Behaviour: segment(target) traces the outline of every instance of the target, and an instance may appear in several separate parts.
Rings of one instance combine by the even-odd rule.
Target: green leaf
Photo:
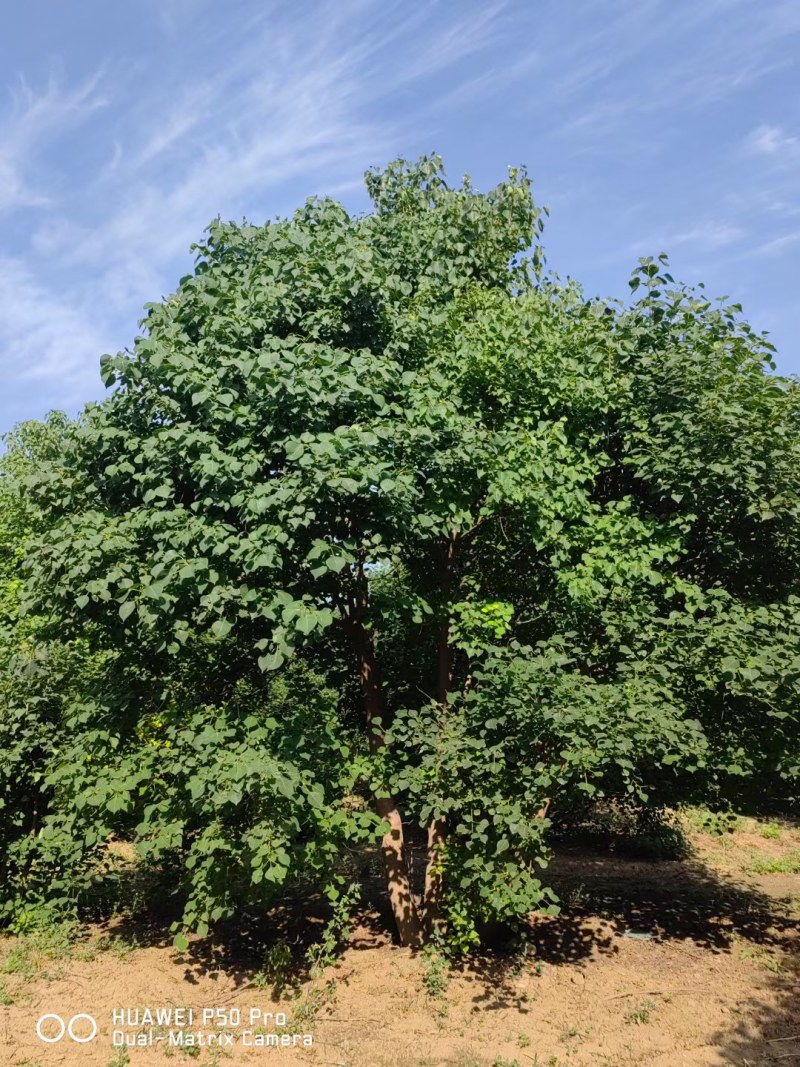
[[[258,658],[258,663],[259,669],[266,672],[270,672],[278,670],[285,662],[285,658],[281,652],[274,652],[266,656]]]

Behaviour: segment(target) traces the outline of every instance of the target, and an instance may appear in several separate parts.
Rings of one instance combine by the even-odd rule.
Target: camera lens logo
[[[96,1020],[90,1015],[83,1013],[76,1014],[67,1021],[58,1014],[46,1013],[39,1018],[36,1024],[36,1033],[40,1040],[46,1043],[56,1043],[61,1041],[67,1034],[72,1041],[79,1043],[89,1043],[98,1035],[98,1026]]]

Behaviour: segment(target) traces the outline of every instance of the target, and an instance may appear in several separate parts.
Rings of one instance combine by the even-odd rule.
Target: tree
[[[127,692],[107,691],[87,722],[73,724],[75,744],[52,780],[90,800],[71,818],[132,835],[161,857],[170,851],[192,884],[186,922],[203,927],[233,908],[232,887],[258,894],[310,869],[321,879],[339,848],[379,833],[389,897],[401,942],[416,946],[442,923],[455,943],[469,945],[479,922],[554,906],[542,877],[551,817],[584,796],[626,794],[656,803],[698,777],[797,774],[799,397],[796,384],[768,373],[771,347],[730,308],[674,284],[662,263],[643,259],[632,280],[633,306],[586,299],[578,287],[545,274],[538,239],[542,224],[523,170],[487,194],[448,186],[435,156],[366,175],[374,212],[353,218],[334,200],[311,200],[291,218],[256,226],[213,223],[177,293],[149,308],[133,350],[102,361],[109,399],[87,409],[60,462],[29,485],[49,523],[29,561],[32,597],[55,605],[65,627],[92,631],[125,675]],[[409,826],[427,833],[424,885],[418,894],[408,849]],[[780,742],[764,744],[765,716]]]
[[[52,808],[52,792],[46,780],[54,755],[63,740],[62,722],[66,705],[77,706],[99,664],[92,661],[86,638],[66,642],[52,633],[46,613],[24,614],[21,609],[24,592],[21,570],[29,542],[43,530],[43,516],[26,491],[25,479],[59,458],[68,429],[68,421],[62,413],[52,413],[43,421],[28,420],[4,436],[5,453],[0,458],[0,917],[11,915],[23,886],[28,905],[42,902],[45,893],[52,897],[64,890],[71,849],[68,842],[61,841],[57,850],[60,876],[49,865],[45,875],[42,868],[42,832]]]

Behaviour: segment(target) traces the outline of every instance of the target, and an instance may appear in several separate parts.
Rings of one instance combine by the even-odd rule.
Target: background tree
[[[537,241],[541,220],[521,170],[488,194],[448,186],[436,157],[366,175],[374,212],[354,218],[332,200],[311,200],[290,219],[257,226],[214,223],[179,291],[149,308],[133,350],[103,361],[110,398],[88,410],[70,437],[63,462],[30,485],[48,525],[29,561],[33,601],[54,603],[66,632],[85,633],[114,657],[116,680],[79,722],[50,780],[64,802],[56,819],[75,838],[125,833],[156,859],[172,858],[187,888],[186,924],[203,928],[247,899],[262,901],[303,871],[323,882],[339,849],[380,834],[388,895],[402,943],[416,945],[441,922],[461,947],[471,944],[480,920],[518,917],[553,901],[541,878],[551,817],[583,796],[623,794],[658,803],[697,777],[797,774],[798,405],[796,384],[767,374],[770,348],[729,308],[675,285],[660,263],[643,259],[631,282],[638,295],[632,307],[587,299],[576,286],[545,275]],[[408,826],[427,832],[424,886],[409,860]]]
[[[50,850],[45,829],[52,811],[53,793],[47,778],[64,736],[63,724],[66,707],[77,708],[103,664],[92,657],[86,636],[64,641],[47,608],[38,613],[24,615],[21,610],[24,591],[21,569],[29,542],[45,528],[42,513],[27,491],[27,479],[59,460],[68,431],[68,419],[55,412],[45,420],[22,423],[4,437],[5,452],[0,459],[0,917],[12,914],[22,900],[21,921],[47,898],[65,893],[83,859],[82,847],[65,839]]]

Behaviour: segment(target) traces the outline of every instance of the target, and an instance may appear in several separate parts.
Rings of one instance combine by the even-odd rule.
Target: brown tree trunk
[[[419,947],[422,942],[422,929],[411,886],[405,847],[402,818],[393,796],[375,797],[375,812],[389,824],[389,829],[382,839],[382,850],[388,894],[401,944],[410,947]],[[386,709],[383,689],[378,667],[372,635],[359,623],[361,649],[360,653],[362,690],[364,695],[370,753],[375,754],[385,745]]]
[[[426,939],[430,938],[441,925],[443,920],[441,905],[443,887],[442,850],[444,844],[446,823],[444,819],[433,819],[429,824],[428,833],[424,896],[424,928]]]

